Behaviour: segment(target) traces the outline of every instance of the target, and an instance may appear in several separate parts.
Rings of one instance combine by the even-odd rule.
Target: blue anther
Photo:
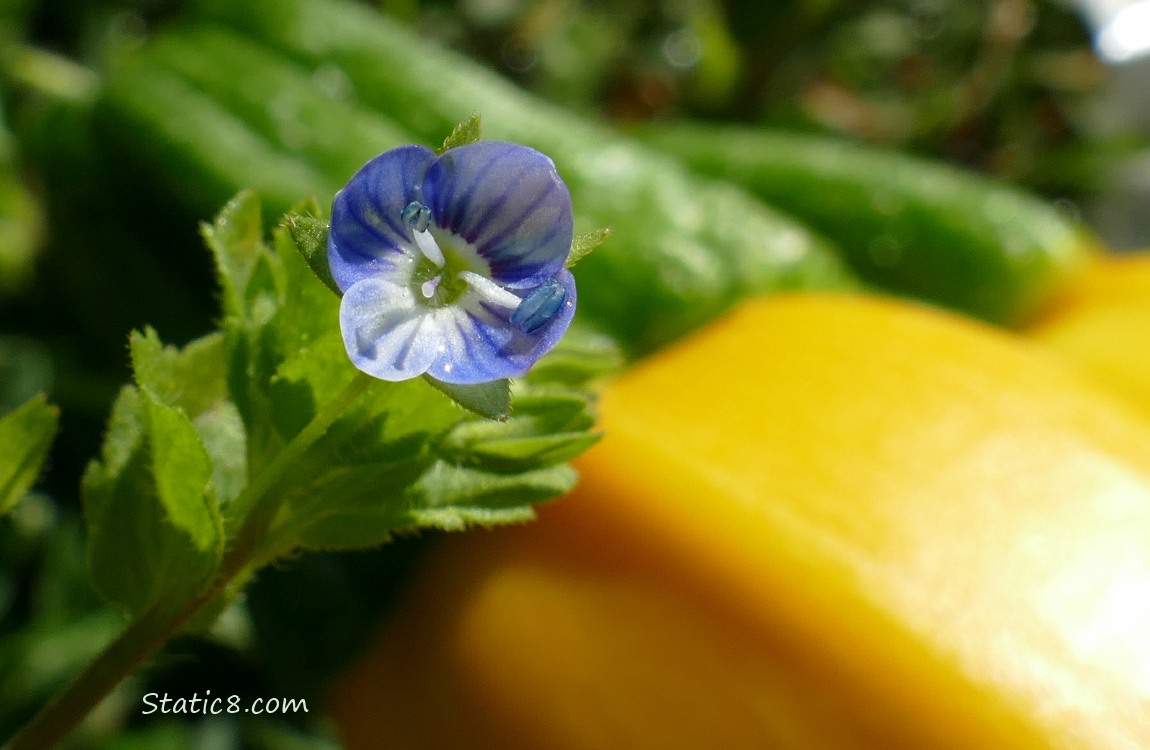
[[[510,317],[510,323],[529,334],[539,330],[552,320],[562,308],[567,296],[567,290],[558,282],[552,279],[542,284],[525,297]]]
[[[407,226],[411,227],[416,231],[425,231],[430,223],[431,213],[429,207],[417,201],[412,201],[404,207],[401,213],[401,219]]]

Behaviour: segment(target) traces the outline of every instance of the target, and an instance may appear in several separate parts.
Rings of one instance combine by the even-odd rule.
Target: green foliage
[[[574,238],[571,250],[566,263],[566,268],[572,268],[583,258],[608,239],[611,234],[611,228],[601,228],[590,232],[578,235]]]
[[[507,420],[511,407],[511,380],[504,379],[478,384],[456,384],[439,381],[429,376],[424,376],[426,381],[461,406],[483,417],[503,421]]]
[[[7,512],[18,502],[31,487],[38,476],[56,432],[58,419],[58,414],[55,408],[47,404],[43,397],[34,397],[11,413],[0,419],[0,514]]]
[[[328,224],[323,220],[318,203],[313,200],[291,212],[286,220],[286,226],[292,240],[312,271],[328,289],[337,295],[343,294],[332,276],[327,258]]]
[[[210,470],[203,447],[184,412],[163,404],[138,388],[125,386],[115,404],[101,460],[91,462],[84,476],[83,488],[89,544],[89,565],[95,587],[108,599],[128,611],[139,612],[169,597],[198,594],[209,584],[221,557],[223,540],[219,511],[210,495]],[[180,472],[186,467],[195,473],[186,477]],[[175,440],[175,445],[163,445],[164,440]]]
[[[437,150],[437,154],[441,154],[450,149],[476,142],[482,139],[482,131],[481,118],[478,113],[473,113],[455,126],[451,132],[444,141],[441,148]]]
[[[179,349],[163,346],[154,330],[132,335],[130,351],[136,384],[124,387],[113,412],[102,456],[90,465],[84,481],[92,573],[102,594],[134,613],[159,603],[204,594],[218,577],[235,575],[241,566],[224,562],[223,553],[249,532],[251,563],[262,564],[299,549],[350,549],[382,544],[398,532],[515,522],[531,517],[531,505],[570,490],[576,475],[562,463],[594,442],[591,395],[584,386],[596,368],[573,374],[570,368],[546,368],[518,387],[515,400],[508,380],[463,388],[421,379],[395,383],[371,380],[354,369],[345,353],[337,323],[339,299],[324,282],[326,227],[314,202],[287,216],[266,243],[258,198],[251,191],[237,196],[202,233],[215,259],[221,290],[222,328]]]

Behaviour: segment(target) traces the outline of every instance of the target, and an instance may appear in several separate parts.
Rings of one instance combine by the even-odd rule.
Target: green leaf
[[[150,423],[152,466],[158,497],[167,522],[191,545],[191,553],[181,560],[182,570],[173,571],[183,580],[193,583],[206,583],[222,557],[224,543],[222,523],[212,484],[213,472],[210,458],[192,422],[182,410],[164,404],[155,399],[148,390],[143,390]]]
[[[582,259],[588,255],[609,238],[612,233],[611,228],[601,228],[590,232],[578,235],[574,238],[571,249],[565,264],[566,268],[572,268]]]
[[[531,383],[559,383],[572,386],[580,386],[590,381],[620,372],[626,363],[625,356],[614,338],[593,330],[576,321],[556,346],[535,364],[524,380]]]
[[[237,406],[229,399],[227,379],[227,354],[225,337],[218,333],[210,334],[192,342],[181,350],[163,346],[155,332],[149,328],[143,334],[133,333],[130,337],[130,351],[137,384],[161,404],[179,409],[188,416],[210,459],[214,494],[220,504],[226,504],[239,493],[246,482],[248,472],[245,428]]]
[[[508,418],[511,408],[511,380],[503,379],[477,384],[455,384],[442,382],[426,374],[423,378],[435,388],[445,394],[460,406],[474,413],[489,419],[502,421]]]
[[[460,423],[444,439],[441,445],[442,454],[458,464],[501,473],[524,471],[555,464],[570,459],[587,449],[599,439],[599,435],[587,431],[594,423],[591,397],[583,391],[551,390],[537,387],[525,388],[517,400],[514,416],[502,423],[472,420]]]
[[[332,292],[338,296],[343,295],[331,273],[327,255],[327,248],[329,229],[328,223],[322,219],[318,204],[314,200],[285,216],[285,225],[296,250],[305,260],[309,268],[322,283]]]
[[[241,419],[247,437],[246,462],[253,470],[261,466],[284,444],[272,426],[275,411],[268,398],[267,387],[282,358],[275,330],[275,322],[282,309],[285,281],[281,263],[263,241],[263,224],[258,196],[251,190],[236,195],[220,212],[212,224],[201,227],[204,239],[215,259],[222,295],[224,317],[222,325],[226,341],[227,391]]]
[[[248,285],[258,257],[263,253],[261,207],[256,192],[248,190],[238,194],[223,208],[213,223],[201,225],[201,233],[216,262],[217,272],[223,293],[223,303],[225,315],[244,316]]]
[[[292,230],[291,216],[274,231],[274,248],[282,269],[283,297],[277,317],[277,333],[284,357],[288,358],[338,329],[339,301],[340,291],[333,295],[332,290],[317,274],[317,269],[311,265]],[[326,225],[323,226],[323,241],[316,245],[315,252],[320,253],[320,261],[328,278],[326,254]]]
[[[58,409],[49,405],[41,395],[28,401],[11,413],[0,419],[0,514],[7,512],[22,498],[35,482],[56,433],[58,421]]]
[[[532,505],[564,494],[573,488],[577,478],[575,470],[566,464],[509,475],[486,472],[439,462],[414,485],[409,493],[410,507],[405,515],[411,528],[434,527],[446,530],[459,530],[471,525],[487,526],[530,520],[533,516]]]
[[[450,149],[477,142],[481,139],[481,116],[477,113],[473,113],[464,120],[456,125],[444,141],[442,147],[436,152],[439,156]]]
[[[473,525],[485,527],[531,520],[534,516],[532,505],[568,492],[574,485],[577,475],[571,467],[563,465],[508,475],[461,467],[440,460],[419,476],[409,475],[397,486],[380,485],[375,502],[359,504],[355,507],[328,513],[306,529],[300,536],[300,544],[311,549],[342,549],[374,546],[388,542],[396,533],[406,533],[425,528],[460,530]]]
[[[596,443],[601,437],[600,433],[571,432],[523,437],[495,438],[468,446],[467,457],[484,469],[501,472],[519,471],[533,467],[551,465],[574,458]]]
[[[89,567],[95,588],[106,598],[129,611],[140,612],[158,598],[168,564],[167,536],[149,466],[146,405],[137,388],[125,386],[114,404],[100,460],[92,460],[83,476],[82,487],[89,544],[88,553]]]
[[[210,583],[224,552],[225,537],[219,503],[237,495],[246,481],[244,429],[235,406],[226,397],[225,340],[218,334],[209,335],[180,350],[163,346],[153,331],[132,335],[130,349],[138,387],[124,387],[115,405],[100,460],[91,462],[84,476],[83,489],[89,538],[89,564],[95,585],[106,598],[135,613],[166,597],[195,595]]]

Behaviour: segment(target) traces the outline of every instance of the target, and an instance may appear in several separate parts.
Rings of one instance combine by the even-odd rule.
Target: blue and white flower
[[[357,368],[375,377],[394,382],[426,374],[447,383],[468,384],[521,375],[556,344],[571,323],[577,295],[572,274],[564,267],[574,238],[571,199],[551,160],[538,151],[516,144],[483,141],[451,149],[439,156],[422,146],[404,146],[379,155],[366,164],[334,199],[328,249],[329,263],[334,280],[343,292],[339,319],[347,352]]]

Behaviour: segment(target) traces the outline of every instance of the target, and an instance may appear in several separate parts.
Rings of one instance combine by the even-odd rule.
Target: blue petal
[[[509,311],[488,306],[476,293],[466,293],[454,304],[435,311],[436,326],[443,338],[444,354],[431,363],[428,373],[441,381],[460,384],[477,383],[525,374],[533,364],[557,343],[570,325],[575,310],[576,294],[574,279],[569,271],[562,269],[553,278],[567,292],[564,301],[550,321],[529,334],[508,322]]]
[[[563,267],[573,240],[573,219],[570,194],[558,175],[550,158],[537,151],[517,144],[484,141],[448,150],[429,167],[423,185],[424,202],[430,207],[435,225],[457,235],[471,244],[491,267],[491,278],[503,286],[514,289],[529,289],[556,275]]]
[[[347,289],[341,301],[340,314],[341,330],[348,355],[358,369],[377,378],[390,381],[406,380],[423,374],[445,351],[443,325],[434,319],[433,310],[415,299],[410,283],[399,283],[381,274],[361,280]]]
[[[328,257],[333,277],[340,289],[346,292],[357,282],[377,273],[384,272],[403,254],[410,251],[412,240],[410,228],[404,225],[401,216],[403,210],[411,201],[422,200],[422,185],[427,171],[435,160],[435,154],[424,146],[410,145],[388,151],[374,158],[358,171],[334,200],[328,246]]]

